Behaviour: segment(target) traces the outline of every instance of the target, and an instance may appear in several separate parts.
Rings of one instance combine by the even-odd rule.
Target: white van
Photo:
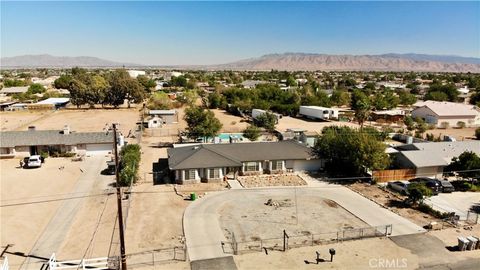
[[[31,156],[30,156],[27,163],[27,167],[32,168],[37,168],[41,167],[41,160],[40,155],[33,155]]]

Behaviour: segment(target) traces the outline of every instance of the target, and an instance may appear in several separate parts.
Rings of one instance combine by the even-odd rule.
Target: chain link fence
[[[392,224],[372,227],[356,228],[327,233],[313,234],[307,233],[300,235],[290,235],[284,230],[283,237],[263,239],[259,238],[251,241],[237,241],[233,234],[231,238],[231,242],[223,243],[224,247],[226,244],[228,248],[224,248],[224,253],[241,254],[251,252],[261,252],[269,250],[284,251],[290,248],[319,245],[336,242],[351,240],[387,236],[392,234]]]

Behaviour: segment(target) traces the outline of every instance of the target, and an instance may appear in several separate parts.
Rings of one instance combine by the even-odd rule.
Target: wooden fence
[[[397,170],[390,170],[374,171],[373,174],[373,179],[377,181],[378,182],[386,182],[398,180],[407,180],[415,177],[416,173],[416,169],[399,169]]]

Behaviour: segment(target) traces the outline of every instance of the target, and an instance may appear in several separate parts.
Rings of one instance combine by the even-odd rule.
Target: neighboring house
[[[10,131],[0,132],[0,157],[12,158],[18,156],[28,156],[38,154],[45,151],[62,153],[69,152],[85,152],[92,155],[97,154],[106,154],[112,151],[113,147],[113,133],[99,132],[72,132],[68,126],[65,126],[63,130],[36,130],[35,127],[31,127],[26,131]],[[119,136],[119,143],[124,139]]]
[[[393,154],[395,158],[395,164],[399,167],[405,169],[415,169],[417,178],[422,176],[441,178],[443,173],[444,167],[451,163],[452,158],[457,157],[465,151],[472,151],[479,155],[480,155],[480,141],[457,141],[453,142],[439,142],[417,143],[402,145],[394,148],[399,151]]]
[[[157,116],[152,116],[142,122],[137,122],[137,125],[142,124],[144,128],[159,128],[161,127],[163,123],[163,119]]]
[[[10,95],[26,93],[27,92],[29,87],[27,86],[22,86],[18,87],[6,87],[1,89],[0,92],[2,94]]]
[[[293,141],[283,141],[279,142],[264,142],[229,144],[196,144],[169,149],[167,150],[169,168],[177,184],[182,184],[204,182],[217,182],[222,180],[225,175],[231,175],[235,177],[238,175],[252,175],[281,173],[289,171],[315,171],[320,170],[323,166],[323,162],[313,156],[310,148]]]
[[[254,88],[259,84],[265,84],[269,83],[267,81],[255,80],[246,80],[241,83],[243,87],[249,89]]]
[[[135,78],[136,78],[141,75],[145,75],[146,74],[145,71],[137,70],[129,70],[127,71],[130,76],[130,77]]]
[[[430,101],[425,101],[425,102],[415,104],[420,107],[418,107],[411,112],[411,116],[414,118],[418,117],[423,119],[428,124],[432,124],[438,127],[444,127],[447,125],[450,127],[456,127],[459,122],[464,122],[467,127],[473,127],[480,126],[480,109],[473,105],[468,105],[459,103]]]
[[[174,109],[170,110],[149,110],[148,114],[152,117],[157,117],[161,119],[162,120],[162,124],[168,124],[177,123],[178,121],[178,112]]]

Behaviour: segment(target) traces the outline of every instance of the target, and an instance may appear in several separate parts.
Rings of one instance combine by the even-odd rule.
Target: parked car
[[[27,165],[28,168],[37,168],[41,167],[41,163],[42,164],[40,155],[33,155],[28,158]]]
[[[408,189],[409,183],[407,182],[397,181],[393,181],[395,182],[388,182],[387,187],[394,191],[398,192],[403,195],[408,195]]]
[[[444,180],[439,180],[441,187],[442,192],[446,193],[450,193],[455,191],[455,189],[453,185],[448,181]]]
[[[426,177],[418,177],[420,178],[415,178],[408,181],[411,183],[418,183],[425,184],[425,186],[431,190],[432,190],[433,194],[436,195],[442,191],[442,186],[441,188],[440,180]]]

